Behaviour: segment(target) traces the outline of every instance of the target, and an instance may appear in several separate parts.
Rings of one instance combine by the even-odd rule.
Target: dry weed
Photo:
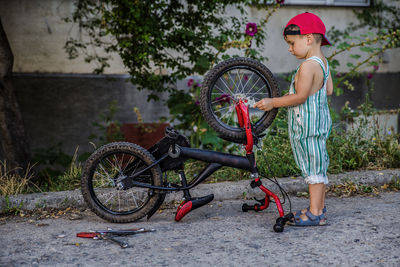
[[[7,166],[7,161],[0,161],[0,193],[2,196],[6,196],[20,194],[26,191],[28,187],[29,183],[33,176],[32,167],[34,166],[28,165],[23,175],[17,174],[19,173],[15,171],[19,168],[12,169],[10,170],[8,164]]]

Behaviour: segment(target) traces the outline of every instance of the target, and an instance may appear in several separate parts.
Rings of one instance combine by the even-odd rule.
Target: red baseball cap
[[[331,44],[327,39],[325,35],[326,31],[325,25],[324,24],[320,18],[316,15],[312,13],[306,12],[307,13],[302,13],[297,15],[290,20],[287,24],[285,28],[293,24],[293,25],[297,25],[300,29],[300,31],[285,31],[284,34],[285,35],[310,34],[316,33],[318,34],[322,34],[323,37],[322,40],[321,46],[326,45],[331,45]]]

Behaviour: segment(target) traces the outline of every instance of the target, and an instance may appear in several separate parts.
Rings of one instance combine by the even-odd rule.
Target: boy
[[[284,37],[289,46],[288,51],[297,58],[305,60],[297,69],[292,81],[288,95],[276,98],[265,98],[256,103],[254,107],[266,111],[281,107],[288,107],[288,113],[289,135],[295,160],[301,170],[306,182],[309,186],[310,204],[308,208],[295,213],[294,219],[290,224],[297,226],[326,225],[325,208],[325,186],[328,182],[326,173],[329,164],[329,160],[326,148],[326,141],[330,132],[331,120],[326,96],[332,94],[333,86],[328,64],[321,50],[321,46],[330,44],[325,35],[325,26],[319,17],[311,13],[303,13],[296,16],[289,21],[284,30]]]

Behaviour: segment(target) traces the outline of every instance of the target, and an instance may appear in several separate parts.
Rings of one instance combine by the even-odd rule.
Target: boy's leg
[[[320,215],[323,213],[323,209],[325,204],[325,189],[326,187],[324,183],[320,183],[318,184],[309,184],[309,197],[310,195],[309,201],[310,199],[309,211],[314,215]],[[304,221],[308,220],[308,218],[305,214],[308,210],[309,209],[304,209],[300,211],[300,214],[294,214],[301,217],[300,218]]]
[[[317,184],[309,184],[310,205],[310,212],[314,215],[321,215],[323,212],[325,193],[325,185],[324,183],[321,183]],[[308,218],[305,213],[308,211],[306,210],[305,209],[303,214],[303,209],[300,217],[302,221],[306,221],[309,219]]]
[[[293,214],[296,215],[304,214],[309,210],[314,214],[316,214],[320,215],[320,213],[318,210],[321,206],[322,208],[321,209],[322,211],[325,206],[325,194],[326,188],[325,184],[321,183],[322,184],[310,184],[309,187],[310,203],[309,208],[302,209],[302,210],[295,213]],[[313,211],[311,211],[312,210],[311,206],[313,206]],[[312,201],[315,204],[311,204]],[[322,204],[320,206],[319,202],[320,203]],[[314,212],[319,212],[317,213]]]
[[[325,185],[324,183],[321,183],[317,184],[309,184],[310,205],[310,212],[315,215],[321,215],[324,207],[325,195]]]

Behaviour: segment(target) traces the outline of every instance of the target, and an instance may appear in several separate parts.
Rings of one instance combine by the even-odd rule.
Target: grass
[[[15,195],[27,192],[31,184],[30,182],[33,177],[32,166],[28,166],[26,170],[22,174],[18,171],[23,169],[17,168],[11,169],[8,165],[7,161],[0,161],[0,195],[5,196]]]
[[[80,188],[80,183],[82,172],[82,166],[81,162],[78,162],[77,159],[78,151],[79,147],[77,147],[69,167],[68,168],[64,173],[56,177],[52,182],[49,187],[49,191],[59,191],[72,190]]]
[[[392,133],[384,135],[376,123],[371,135],[370,125],[366,116],[361,118],[359,127],[352,131],[346,131],[336,123],[327,142],[327,148],[330,159],[328,174],[335,174],[353,170],[377,170],[391,168],[400,168],[400,135]],[[261,142],[262,151],[256,150],[257,165],[261,176],[274,177],[280,177],[301,176],[300,170],[295,163],[288,135],[287,114],[287,109],[281,109],[273,123],[269,128],[266,135]],[[48,176],[40,186],[39,191],[58,191],[71,190],[80,188],[80,182],[82,171],[82,165],[77,156],[78,152],[77,148],[68,167],[62,172]],[[18,175],[13,171],[8,169],[6,162],[0,162],[0,193],[4,196],[23,193],[31,191],[38,191],[38,188],[30,189],[34,175],[31,167],[22,175]],[[223,167],[204,181],[209,183],[250,179],[249,172],[229,167]],[[189,183],[205,167],[207,163],[187,159],[185,163],[185,172]],[[357,192],[375,190],[372,188],[359,186],[354,184],[345,184],[334,189],[331,193],[350,194]],[[179,176],[174,172],[168,172],[168,181],[172,183],[180,183]],[[230,149],[236,153],[244,156],[244,152],[240,145],[234,145]],[[391,185],[392,188],[400,187],[400,180]]]
[[[46,183],[33,183],[38,180],[33,170],[33,166],[30,166],[21,174],[17,172],[18,168],[10,169],[6,161],[0,161],[0,195],[7,197],[7,196],[27,193],[49,191],[59,191],[72,190],[80,188],[80,182],[82,171],[82,163],[77,161],[77,155],[78,149],[77,147],[71,162],[66,170],[60,174],[52,177],[46,177]]]
[[[376,186],[365,184],[359,184],[348,180],[338,184],[329,185],[326,189],[326,194],[329,196],[341,197],[364,196],[378,196],[381,192],[396,191],[400,191],[400,177],[393,177],[390,182],[381,186]],[[308,198],[310,193],[306,192],[297,192],[297,197],[303,197]]]
[[[377,170],[391,168],[400,168],[400,135],[393,133],[382,135],[378,125],[373,125],[372,134],[366,134],[366,131],[371,131],[365,119],[355,131],[346,131],[336,122],[327,141],[327,148],[330,159],[330,164],[328,170],[328,174],[335,174],[353,170]],[[265,172],[269,176],[285,177],[290,176],[297,176],[301,175],[300,171],[295,163],[291,147],[288,136],[286,113],[286,109],[281,109],[278,114],[273,124],[270,128],[262,143],[262,149],[266,156],[267,164],[262,160],[261,152],[257,153],[259,168]],[[269,172],[268,164],[271,170]]]

